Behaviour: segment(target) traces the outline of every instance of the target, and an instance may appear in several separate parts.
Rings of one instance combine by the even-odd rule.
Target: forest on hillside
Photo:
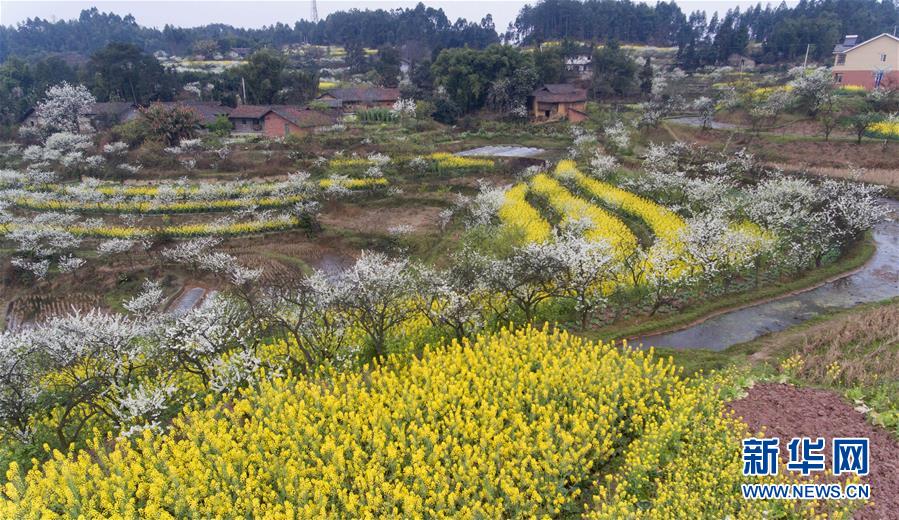
[[[893,32],[899,21],[899,10],[893,0],[802,0],[795,6],[762,4],[743,10],[736,8],[723,13],[686,12],[673,1],[652,5],[624,0],[542,0],[522,8],[514,23],[498,33],[489,14],[479,21],[450,20],[443,11],[420,4],[411,9],[338,11],[317,22],[299,20],[292,26],[279,23],[253,30],[217,24],[188,28],[167,25],[161,29],[140,26],[133,16],[100,12],[96,7],[82,12],[78,19],[53,22],[36,17],[14,27],[0,27],[0,61],[12,56],[25,57],[59,52],[89,54],[112,42],[131,43],[149,51],[183,54],[213,45],[224,53],[233,48],[310,44],[357,45],[374,48],[384,45],[399,45],[415,42],[434,53],[444,48],[459,47],[482,48],[501,41],[530,44],[567,39],[600,43],[612,39],[624,42],[678,47],[681,66],[687,69],[721,62],[733,53],[742,53],[750,43],[760,44],[758,58],[764,62],[778,62],[803,56],[809,44],[813,59],[828,57],[834,44],[846,33],[859,34],[863,39],[885,32]]]

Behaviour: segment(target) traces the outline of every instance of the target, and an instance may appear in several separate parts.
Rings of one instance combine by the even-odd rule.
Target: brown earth
[[[715,148],[726,147],[727,150],[734,151],[744,148],[769,165],[788,171],[803,171],[817,175],[842,178],[853,178],[855,167],[864,169],[861,180],[899,188],[899,143],[891,142],[885,143],[866,139],[860,146],[852,140],[832,140],[826,143],[823,139],[809,140],[780,140],[771,136],[755,137],[748,133],[736,133],[720,130],[704,130],[682,126],[666,125],[670,138],[677,139]]]
[[[874,426],[867,421],[865,416],[836,394],[828,391],[810,388],[801,388],[783,384],[759,384],[748,390],[748,395],[729,404],[735,414],[743,419],[754,432],[763,430],[766,437],[780,437],[782,453],[786,452],[786,443],[793,437],[826,437],[825,455],[831,452],[831,439],[835,437],[865,437],[870,439],[870,474],[861,481],[871,485],[871,500],[854,513],[855,520],[876,520],[899,519],[899,442],[885,429]],[[830,456],[828,456],[826,473],[830,474]]]
[[[321,224],[327,228],[338,228],[351,230],[364,233],[387,233],[391,227],[402,225],[410,226],[416,231],[436,230],[439,224],[438,217],[443,207],[421,205],[385,206],[378,207],[347,204],[328,204],[320,216]]]

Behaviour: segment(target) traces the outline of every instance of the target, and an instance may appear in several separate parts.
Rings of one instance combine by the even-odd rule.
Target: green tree
[[[91,90],[99,101],[126,100],[138,104],[144,104],[150,101],[171,99],[173,94],[174,76],[168,74],[154,57],[145,53],[137,46],[125,43],[111,43],[92,55],[87,65]]]
[[[394,87],[398,86],[401,72],[401,62],[399,50],[395,47],[391,46],[381,46],[378,51],[378,56],[374,65],[374,69],[378,75],[380,85],[387,87]]]
[[[276,102],[287,104],[302,104],[314,98],[318,92],[319,78],[317,70],[293,70],[289,69],[282,72],[281,84],[283,87],[277,94],[275,98]]]
[[[362,43],[355,42],[350,42],[345,45],[345,51],[346,53],[345,62],[352,73],[363,73],[368,71],[369,67],[368,58],[365,53]]]
[[[275,102],[275,97],[282,88],[283,82],[283,75],[286,65],[284,58],[278,53],[270,49],[262,49],[250,55],[246,64],[234,69],[234,74],[245,83],[246,91],[246,98],[244,102],[250,104],[270,104]]]
[[[510,79],[519,88],[524,84],[524,80],[513,80],[514,72],[521,69],[534,69],[532,56],[510,46],[493,45],[484,50],[478,50],[467,48],[445,49],[441,51],[431,68],[436,85],[444,88],[447,94],[458,107],[466,113],[483,107],[486,101],[489,88],[501,79]]]
[[[28,64],[23,60],[11,58],[0,67],[0,122],[4,125],[13,125],[23,116],[28,108],[32,107],[37,98],[34,85],[34,77]]]
[[[462,114],[462,112],[452,99],[446,96],[437,96],[434,100],[434,109],[430,116],[437,121],[446,124],[454,124]]]
[[[411,79],[414,85],[420,88],[429,90],[433,88],[433,75],[431,69],[431,60],[423,60],[415,65],[412,70]]]
[[[640,89],[641,93],[645,95],[649,95],[652,93],[653,79],[653,68],[651,62],[651,57],[647,56],[645,59],[644,64],[639,73]]]
[[[610,40],[607,44],[595,51],[593,57],[593,79],[592,86],[594,94],[597,98],[602,98],[614,96],[625,96],[634,93],[636,84],[635,75],[637,71],[637,65],[620,46],[616,40]]]
[[[536,50],[534,53],[534,64],[540,83],[560,83],[563,81],[565,72],[565,58],[560,48],[550,48],[546,50]]]
[[[161,104],[154,104],[140,111],[141,121],[145,124],[149,134],[158,138],[167,146],[177,146],[182,139],[190,138],[194,136],[199,126],[200,121],[196,112],[186,106],[178,105],[171,107],[167,107]]]
[[[855,134],[857,138],[857,144],[861,144],[862,140],[864,136],[874,124],[882,120],[882,116],[880,114],[873,112],[861,112],[863,113],[854,114],[843,119],[844,126]]]
[[[216,117],[215,121],[208,125],[207,128],[213,135],[220,137],[224,137],[228,136],[233,128],[233,126],[227,116],[221,114]]]

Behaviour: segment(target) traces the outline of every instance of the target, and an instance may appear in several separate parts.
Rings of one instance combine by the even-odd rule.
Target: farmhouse
[[[566,58],[565,63],[566,70],[570,73],[573,73],[579,77],[584,78],[588,77],[592,72],[592,56],[584,54]]]
[[[230,107],[222,105],[216,102],[192,101],[178,101],[174,102],[160,102],[156,103],[168,108],[178,106],[182,106],[191,110],[197,115],[201,125],[205,126],[214,123],[218,116],[222,115],[227,117],[233,109]]]
[[[836,45],[833,52],[834,56],[834,65],[832,69],[835,82],[844,85],[855,85],[870,89],[891,86],[899,86],[899,38],[887,33],[883,34],[862,42],[858,42],[858,35],[847,35],[842,43]]]
[[[80,114],[79,125],[82,131],[93,129],[104,129],[134,118],[138,115],[137,106],[129,102],[96,102]],[[25,127],[33,127],[40,124],[40,114],[33,108],[29,108],[18,123]]]
[[[529,98],[529,102],[533,117],[537,119],[565,118],[573,122],[583,121],[587,116],[585,112],[587,97],[587,91],[570,84],[546,84],[534,90]]]
[[[351,88],[338,88],[330,90],[320,95],[317,99],[326,103],[336,108],[343,108],[352,109],[358,107],[364,108],[379,107],[391,107],[400,97],[399,88],[368,87],[353,87]]]
[[[282,106],[273,106],[263,115],[263,133],[268,137],[285,137],[290,134],[299,135],[304,135],[317,128],[328,126],[335,122],[335,118],[323,112],[307,108],[302,108]]]
[[[271,108],[271,106],[265,105],[239,105],[228,114],[228,120],[232,123],[235,133],[262,133],[263,129],[263,119],[265,115]]]

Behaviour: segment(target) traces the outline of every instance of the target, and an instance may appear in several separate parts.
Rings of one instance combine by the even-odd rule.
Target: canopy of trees
[[[53,22],[38,18],[30,19],[16,27],[0,26],[0,61],[12,55],[23,57],[56,52],[90,54],[112,42],[130,43],[150,52],[159,50],[177,54],[204,51],[227,51],[235,47],[257,47],[304,43],[345,45],[353,43],[371,48],[417,41],[432,49],[465,46],[480,48],[499,41],[489,14],[478,23],[459,19],[452,23],[442,10],[418,4],[414,9],[376,10],[351,10],[332,13],[317,23],[301,20],[291,26],[280,23],[258,29],[244,29],[222,24],[212,24],[191,28],[182,28],[166,25],[162,30],[139,26],[133,17],[100,12],[95,8],[82,11],[79,19]]]
[[[87,77],[91,81],[94,93],[100,101],[127,100],[139,105],[153,100],[171,100],[174,83],[174,78],[168,74],[154,57],[145,53],[136,45],[125,43],[112,43],[92,55],[87,65]]]
[[[533,6],[529,5],[522,8],[514,24],[514,38],[525,43],[539,43],[544,41],[566,39],[602,41],[612,38],[622,41],[670,45],[674,44],[678,33],[686,22],[686,17],[675,3],[660,2],[655,6],[623,0],[541,0]]]
[[[538,81],[538,74],[535,68],[532,54],[525,53],[514,47],[494,45],[484,50],[477,50],[468,48],[448,49],[441,52],[433,64],[431,70],[436,84],[444,88],[449,98],[463,111],[472,111],[484,106],[489,97],[492,105],[501,110],[510,109],[523,103]]]
[[[550,40],[574,39],[598,42],[613,38],[623,42],[678,46],[681,64],[688,68],[709,64],[720,63],[733,53],[744,53],[750,40],[762,43],[761,61],[770,62],[801,59],[810,43],[810,57],[817,60],[826,59],[844,34],[858,34],[863,40],[884,32],[892,32],[899,21],[899,10],[893,0],[802,0],[792,9],[782,2],[776,7],[760,4],[742,11],[738,8],[726,12],[720,18],[716,12],[709,19],[704,11],[695,11],[686,16],[674,2],[658,2],[655,6],[624,0],[543,0],[521,10],[508,37],[524,43],[538,43]]]

